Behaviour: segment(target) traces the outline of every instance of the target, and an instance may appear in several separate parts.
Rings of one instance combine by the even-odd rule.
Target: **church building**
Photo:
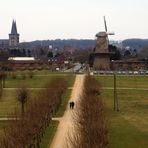
[[[5,49],[9,49],[13,48],[18,47],[19,43],[19,33],[17,31],[17,27],[16,22],[14,19],[12,22],[11,33],[9,35],[9,39],[0,39],[0,49],[5,50]]]

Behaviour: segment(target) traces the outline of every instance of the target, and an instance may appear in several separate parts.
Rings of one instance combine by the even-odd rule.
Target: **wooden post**
[[[117,94],[117,90],[116,79],[116,74],[114,74],[114,111],[118,111],[117,112],[119,111],[119,106]]]
[[[114,111],[116,111],[116,95],[117,97],[116,92],[116,74],[114,74]]]
[[[119,105],[117,93],[116,91],[116,110],[118,113],[119,109]]]

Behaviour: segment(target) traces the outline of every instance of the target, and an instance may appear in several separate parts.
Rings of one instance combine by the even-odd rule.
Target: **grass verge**
[[[61,104],[60,105],[54,116],[55,117],[62,117],[63,116],[67,106],[68,102],[69,101],[72,90],[73,89],[69,89],[65,92],[67,93],[64,93]],[[69,87],[73,86],[75,80],[75,76],[69,76],[68,81],[68,86],[71,86]]]
[[[65,94],[63,96],[62,102],[59,107],[59,108],[55,114],[54,117],[62,117],[63,116],[67,106],[71,93],[71,90],[67,90]]]
[[[51,122],[47,128],[45,133],[41,141],[40,148],[48,148],[50,146],[54,136],[59,123],[58,121],[51,121]]]

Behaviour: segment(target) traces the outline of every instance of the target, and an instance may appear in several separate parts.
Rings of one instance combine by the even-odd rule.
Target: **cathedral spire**
[[[16,21],[14,19],[12,22],[11,33],[9,35],[9,46],[13,46],[11,47],[15,46],[18,46],[19,42],[19,35],[17,31]]]
[[[17,31],[16,21],[14,19],[12,23],[11,34],[18,34]]]

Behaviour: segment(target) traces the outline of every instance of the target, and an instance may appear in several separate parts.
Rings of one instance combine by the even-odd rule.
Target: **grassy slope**
[[[148,112],[147,107],[148,109],[148,91],[140,90],[119,90],[117,91],[119,100],[119,107],[120,111],[116,114],[113,110],[113,90],[105,90],[105,88],[102,92],[102,96],[105,106],[105,113],[107,117],[109,124],[109,148],[146,148],[148,145],[148,117],[147,119]],[[129,77],[125,76],[123,77],[118,77],[117,80],[117,86],[122,87],[126,87],[147,88],[148,84],[147,82],[148,78],[148,77],[141,76],[143,77],[136,76],[138,77]],[[113,82],[113,78],[111,77],[107,77],[102,76],[96,78],[101,82],[102,86],[107,86],[112,87]]]

